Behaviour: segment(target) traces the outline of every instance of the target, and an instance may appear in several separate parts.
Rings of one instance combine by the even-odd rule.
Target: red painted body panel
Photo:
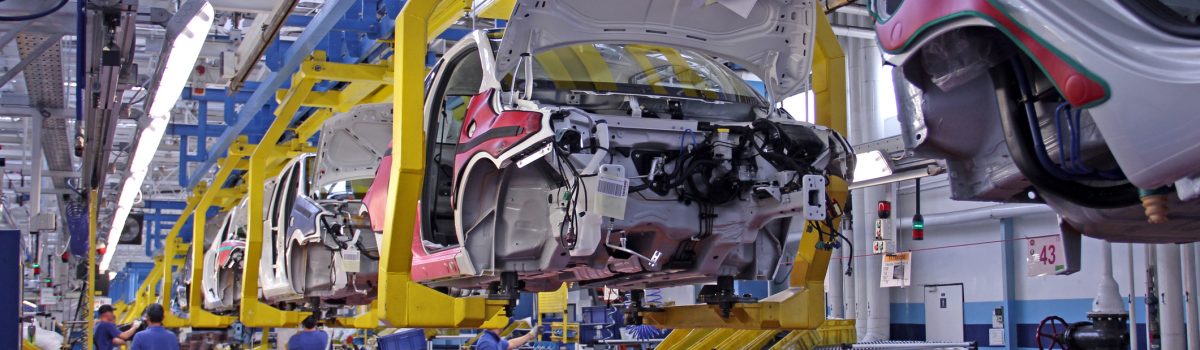
[[[461,246],[456,246],[429,253],[423,243],[421,232],[421,218],[418,210],[415,222],[411,247],[413,254],[411,273],[412,279],[416,281],[425,281],[460,275],[460,269],[455,258],[462,250]],[[419,209],[421,204],[417,203]]]
[[[228,266],[229,263],[232,256],[235,251],[243,250],[245,246],[245,241],[226,241],[221,243],[218,248],[217,259],[217,266]]]
[[[496,114],[489,101],[494,93],[492,89],[472,97],[460,131],[459,146],[455,156],[454,165],[454,183],[451,203],[452,207],[457,208],[457,204],[454,199],[457,193],[460,178],[468,161],[475,155],[482,152],[497,157],[512,146],[531,134],[540,131],[542,114],[537,112],[519,111],[504,111]],[[473,122],[475,130],[469,134]],[[513,132],[504,132],[515,129]]]
[[[1109,93],[1104,85],[1093,79],[1069,62],[1067,57],[1043,43],[987,0],[924,0],[904,2],[893,16],[883,23],[877,23],[875,30],[882,49],[893,54],[908,49],[907,45],[916,41],[926,30],[931,28],[936,22],[952,16],[973,15],[981,16],[997,25],[1025,49],[1026,53],[1039,63],[1067,100],[1074,106],[1083,106],[1105,99]]]
[[[389,150],[382,160],[377,168],[374,180],[363,199],[363,202],[367,209],[368,214],[373,231],[378,232],[384,232],[384,227],[385,215],[381,215],[386,213],[386,202],[388,187],[390,180],[390,171],[392,158],[391,153],[391,146],[389,142]]]

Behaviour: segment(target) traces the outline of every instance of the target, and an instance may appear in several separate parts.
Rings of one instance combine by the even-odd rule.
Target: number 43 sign
[[[1032,237],[1027,239],[1027,258],[1028,276],[1040,276],[1060,274],[1068,274],[1071,272],[1069,268],[1068,250],[1064,246],[1063,241],[1060,235],[1048,235],[1050,236]]]

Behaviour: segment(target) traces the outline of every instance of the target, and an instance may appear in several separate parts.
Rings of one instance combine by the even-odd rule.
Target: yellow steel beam
[[[327,108],[333,108],[339,104],[340,96],[340,91],[315,91],[309,93],[307,97],[304,101],[300,101],[301,105],[306,107]],[[281,89],[276,92],[277,101],[281,101],[285,99],[290,90],[286,89]]]
[[[756,350],[761,349],[775,337],[782,330],[739,330],[718,345],[716,348],[721,349],[727,349]]]
[[[263,251],[263,240],[266,230],[264,226],[265,186],[267,179],[278,172],[273,165],[288,159],[287,150],[276,144],[286,130],[300,107],[300,101],[304,101],[312,90],[317,81],[309,79],[296,78],[302,74],[298,72],[293,78],[292,88],[285,95],[275,113],[276,117],[258,145],[250,154],[247,175],[248,223],[241,293],[240,318],[244,324],[250,327],[295,327],[308,313],[279,310],[259,300],[259,265]],[[323,60],[323,52],[314,52],[312,59]]]
[[[517,0],[490,0],[481,2],[472,10],[472,0],[442,0],[437,2],[427,17],[428,21],[426,25],[427,31],[425,42],[431,42],[442,33],[464,17],[472,12],[479,18],[498,19],[509,19]],[[397,26],[397,38],[402,34]]]
[[[694,344],[701,340],[711,330],[705,329],[674,329],[655,349],[669,350],[682,349],[689,349],[694,348]]]
[[[510,16],[515,6],[516,0],[488,0],[477,6],[474,10],[478,18],[499,19],[508,19]]]
[[[499,316],[506,301],[477,297],[455,298],[433,290],[411,280],[411,247],[416,208],[424,169],[423,82],[428,41],[453,22],[449,18],[459,18],[466,7],[463,0],[441,1],[409,1],[396,19],[394,86],[393,153],[389,187],[380,265],[377,316],[393,327],[496,328],[506,325],[506,318]],[[459,11],[454,15],[444,15],[446,11]],[[434,9],[449,9],[436,14]]]
[[[683,329],[674,331],[667,336],[656,348],[663,350],[702,348],[730,350],[738,349],[751,350],[761,349],[774,339],[781,330],[731,330],[709,329]]]
[[[723,341],[733,335],[738,330],[732,329],[710,329],[694,344],[693,348],[702,349],[722,349],[717,346]]]
[[[203,243],[206,239],[207,211],[218,199],[239,197],[244,190],[244,186],[227,189],[221,187],[228,179],[234,170],[245,168],[247,164],[243,156],[232,153],[218,162],[222,165],[211,181],[207,191],[203,191],[200,196],[191,198],[190,203],[194,200],[196,204],[194,212],[200,215],[193,215],[190,278],[192,284],[188,294],[189,318],[191,327],[208,328],[221,328],[229,326],[236,319],[231,316],[220,316],[203,309],[203,268],[205,260],[205,247]],[[231,148],[241,149],[245,147],[245,139],[240,139],[235,141]]]
[[[726,328],[749,329],[816,329],[824,320],[824,277],[829,263],[830,251],[816,248],[819,235],[807,231],[801,239],[790,278],[790,288],[755,303],[738,304],[733,308],[731,317],[721,318],[717,306],[697,305],[669,307],[663,311],[646,313],[644,322],[666,328]],[[847,123],[845,91],[844,55],[825,16],[818,15],[814,41],[815,45],[813,61],[813,85],[816,96],[816,124],[825,125],[845,135]],[[826,192],[841,203],[846,203],[848,191],[846,182],[832,177]]]
[[[421,11],[426,14],[422,19],[427,19],[426,32],[427,34],[423,36],[411,36],[412,39],[420,40],[424,43],[432,42],[435,39],[443,32],[463,18],[470,10],[472,0],[442,0],[438,1],[427,1],[428,5],[433,5],[430,11]],[[402,34],[405,36],[413,35],[412,31],[403,34],[400,27],[397,25],[395,31],[398,42]],[[402,11],[408,11],[411,4],[406,4]],[[401,51],[394,51],[395,54]],[[425,10],[423,5],[421,10]]]
[[[89,226],[87,280],[87,288],[85,297],[88,316],[96,308],[95,301],[95,273],[97,270],[97,265],[95,244],[96,240],[96,234],[98,227],[97,221],[99,209],[99,194],[98,190],[94,189],[89,192],[88,200]],[[85,334],[86,344],[94,344],[94,317],[87,317],[87,324]],[[37,163],[40,168],[40,158]],[[116,249],[115,243],[111,249]]]
[[[186,251],[179,249],[181,244],[179,234],[183,227],[195,211],[197,201],[189,200],[183,211],[176,220],[164,240],[164,247],[163,258],[159,264],[163,265],[160,278],[162,299],[157,301],[164,306],[164,318],[163,325],[167,327],[187,327],[187,320],[174,314],[169,306],[171,299],[174,295],[174,279],[172,275],[178,267],[182,267],[182,259],[176,257]],[[192,197],[196,197],[196,194],[204,192],[206,187],[201,185],[193,189]]]
[[[118,323],[125,324],[137,319],[146,307],[157,300],[155,295],[159,280],[162,276],[161,272],[164,267],[161,257],[154,257],[155,265],[139,287],[138,291],[134,295],[134,303],[129,306],[125,313],[121,314]]]
[[[280,103],[275,112],[276,117],[263,137],[263,142],[244,153],[249,157],[246,189],[248,201],[249,232],[256,233],[264,232],[265,181],[276,175],[287,161],[302,154],[316,152],[315,148],[308,145],[307,140],[316,133],[324,122],[336,112],[346,111],[360,103],[379,100],[381,92],[390,95],[391,69],[389,64],[344,64],[325,61],[325,52],[317,51],[312,54],[292,77],[291,89],[278,91],[276,96]],[[258,263],[262,256],[262,234],[251,234],[247,237],[245,258],[248,263],[243,266],[241,317],[243,324],[254,327],[285,327],[297,325],[306,313],[278,310],[258,300],[259,278]],[[276,142],[291,126],[300,107],[317,107],[321,109],[311,114],[295,130],[297,138],[282,144]],[[377,328],[378,322],[374,312],[364,312],[356,318],[339,319],[339,324],[346,327],[365,328]],[[321,92],[312,91],[316,83],[323,81],[348,82],[341,90]]]
[[[390,68],[387,63],[379,64],[350,64],[324,61],[323,54],[320,60],[310,60],[303,63],[297,72],[302,78],[320,81],[333,81],[353,83],[384,84],[391,83],[392,79]]]
[[[332,117],[333,113],[332,109],[328,108],[324,108],[316,111],[310,115],[310,117],[299,125],[296,129],[296,133],[299,135],[312,135],[318,132],[328,118]]]

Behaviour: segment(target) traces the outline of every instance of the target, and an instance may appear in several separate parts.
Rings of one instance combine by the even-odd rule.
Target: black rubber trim
[[[456,153],[460,154],[466,152],[487,141],[499,138],[510,137],[519,135],[522,128],[519,126],[504,126],[490,129],[465,143],[459,143],[456,149]]]
[[[1020,108],[1016,84],[1012,78],[1014,73],[1009,65],[1001,64],[991,72],[997,89],[1001,124],[1012,160],[1020,171],[1030,182],[1037,191],[1060,197],[1078,205],[1091,208],[1120,208],[1138,204],[1140,200],[1138,195],[1137,188],[1128,183],[1114,186],[1096,187],[1085,185],[1078,182],[1058,179],[1042,168],[1035,153],[1032,131],[1026,127],[1028,118],[1024,108]]]
[[[1189,22],[1166,5],[1157,0],[1118,0],[1119,3],[1149,24],[1169,34],[1177,36],[1196,39],[1200,39],[1200,24]]]

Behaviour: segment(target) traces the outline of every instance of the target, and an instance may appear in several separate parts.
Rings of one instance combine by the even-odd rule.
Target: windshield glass
[[[691,51],[651,45],[594,43],[569,46],[552,49],[534,55],[533,75],[537,89],[549,88],[560,91],[576,91],[665,96],[762,105],[762,100],[750,86],[731,70],[710,57]]]

